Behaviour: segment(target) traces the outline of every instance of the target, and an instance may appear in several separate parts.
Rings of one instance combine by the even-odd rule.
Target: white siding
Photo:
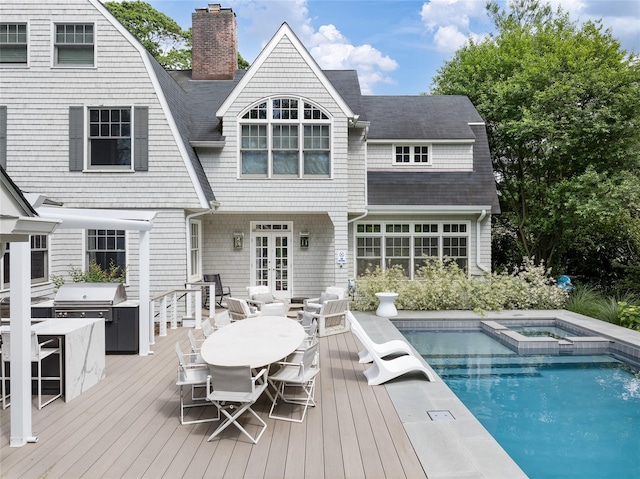
[[[415,165],[409,166],[405,165],[399,166],[394,164],[394,144],[390,142],[389,144],[381,144],[377,143],[368,145],[368,169],[373,170],[385,169],[404,170],[408,168],[433,171],[471,171],[473,168],[473,146],[471,143],[467,144],[445,144],[437,143],[431,145],[431,165]]]
[[[140,54],[89,2],[49,2],[43,10],[43,2],[2,0],[2,22],[28,21],[30,68],[0,67],[1,104],[7,105],[7,171],[20,188],[26,191],[43,193],[72,207],[132,207],[155,208],[198,205],[195,192]],[[122,107],[149,106],[149,171],[133,173],[70,173],[68,155],[68,114],[70,106],[117,106]],[[52,39],[54,24],[61,22],[95,23],[96,68],[56,68],[52,62],[53,50]]]
[[[23,191],[42,194],[69,207],[150,209],[158,212],[151,234],[151,294],[184,286],[186,270],[185,208],[199,208],[200,204],[154,86],[141,54],[90,2],[74,0],[46,2],[3,0],[0,6],[0,16],[3,22],[28,22],[29,68],[0,67],[0,104],[7,106],[7,172]],[[69,172],[69,110],[70,106],[111,106],[124,107],[147,106],[149,110],[149,170],[140,172]],[[63,68],[53,66],[53,24],[66,22],[95,23],[96,68]],[[52,275],[67,276],[70,266],[80,268],[84,265],[86,248],[83,230],[58,229],[50,238],[50,268]],[[127,235],[128,297],[137,298],[139,275],[138,232],[129,231]],[[34,286],[33,295],[54,295],[53,284]]]

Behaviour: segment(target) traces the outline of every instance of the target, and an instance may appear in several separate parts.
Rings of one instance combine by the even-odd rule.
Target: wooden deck
[[[253,445],[234,427],[227,428],[220,439],[206,441],[218,422],[181,426],[179,420],[179,395],[175,385],[177,361],[174,350],[177,339],[187,349],[186,329],[170,330],[167,337],[157,339],[152,357],[107,355],[107,378],[68,404],[59,399],[39,411],[33,407],[33,433],[39,437],[39,442],[16,448],[9,448],[10,409],[0,412],[0,478],[18,478],[190,478],[332,478],[418,479],[426,476],[384,386],[369,387],[362,373],[364,367],[358,363],[356,353],[361,344],[349,333],[321,338],[321,372],[316,388],[317,407],[310,409],[304,423],[298,424],[268,419],[269,402],[264,398],[254,408],[267,422],[268,428],[257,445]]]

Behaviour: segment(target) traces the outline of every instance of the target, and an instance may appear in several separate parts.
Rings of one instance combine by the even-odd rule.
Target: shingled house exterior
[[[244,297],[249,284],[267,284],[278,297],[313,296],[329,285],[343,285],[372,266],[403,265],[410,278],[425,256],[454,259],[472,275],[483,275],[491,266],[491,216],[499,211],[484,122],[466,96],[362,96],[356,71],[323,71],[287,24],[283,24],[247,71],[237,71],[236,21],[234,12],[214,3],[193,13],[193,71],[165,71],[98,0],[73,0],[42,2],[4,0],[0,6],[0,163],[21,191],[40,194],[66,207],[156,211],[150,245],[151,293],[158,293],[202,278],[205,273],[219,273],[234,295]],[[104,264],[112,260],[127,267],[129,297],[135,297],[139,267],[137,254],[138,232],[122,230],[64,230],[32,239],[32,296],[52,295],[51,275],[65,275],[70,267],[85,268],[91,258]],[[8,290],[8,275],[1,274],[0,295]],[[8,265],[8,251],[1,267]]]

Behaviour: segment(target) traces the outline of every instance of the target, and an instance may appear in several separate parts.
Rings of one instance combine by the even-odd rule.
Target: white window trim
[[[253,103],[248,107],[239,112],[236,123],[237,131],[237,179],[267,179],[272,180],[305,179],[322,180],[333,179],[334,169],[334,119],[326,109],[321,107],[318,103],[297,95],[278,94],[262,99]],[[270,126],[275,124],[295,124],[299,126],[298,139],[298,162],[299,170],[297,175],[274,175],[272,171],[273,165],[273,137]],[[330,138],[329,155],[329,176],[315,175],[304,175],[304,125],[328,125]],[[267,175],[242,174],[242,125],[267,125]],[[299,118],[295,120],[272,120],[273,99],[296,99],[301,106],[306,102],[311,104],[327,116],[328,120],[318,120]],[[246,113],[255,108],[260,104],[267,102],[267,119],[246,119],[242,118]],[[303,105],[298,108],[303,110]]]
[[[398,142],[391,145],[391,163],[394,168],[412,168],[428,166],[433,166],[433,145],[431,142],[417,141],[401,141],[403,142]],[[397,163],[395,160],[397,147],[410,147],[410,161],[407,163]],[[414,149],[417,146],[423,147],[424,146],[428,147],[428,162],[415,162]]]
[[[196,282],[203,278],[202,273],[202,243],[202,220],[191,219],[189,223],[189,236],[188,240],[189,248],[189,255],[188,260],[190,264],[189,267],[190,271],[189,282]],[[195,271],[192,259],[192,255],[193,249],[191,245],[192,235],[192,227],[196,225],[197,231],[197,245],[198,255],[196,269]]]
[[[80,21],[76,19],[65,21],[66,20],[53,21],[51,24],[51,68],[56,69],[98,69],[98,31],[96,22],[88,21]],[[61,65],[56,62],[56,25],[64,25],[67,24],[74,24],[93,25],[93,65],[87,65],[81,64],[73,65]]]
[[[380,261],[382,270],[386,269],[386,237],[410,237],[409,253],[410,253],[409,259],[410,267],[409,278],[413,279],[415,266],[415,242],[414,240],[416,236],[425,236],[438,237],[438,260],[443,261],[443,243],[442,239],[446,237],[467,237],[467,274],[470,274],[470,270],[472,262],[471,253],[471,244],[472,238],[471,221],[465,220],[429,220],[398,221],[374,221],[372,220],[355,223],[353,230],[353,241],[354,249],[353,253],[355,260],[354,266],[356,275],[361,274],[357,269],[358,256],[357,243],[357,237],[381,237],[381,252]],[[438,224],[438,233],[415,233],[415,224]],[[444,233],[444,224],[462,224],[466,225],[466,233],[461,233],[457,232],[453,233],[450,232]],[[385,227],[390,224],[409,224],[409,232],[393,232],[387,233]],[[381,232],[358,232],[358,225],[377,224],[381,226]]]
[[[27,47],[27,59],[26,63],[0,63],[0,69],[5,68],[30,68],[30,54],[31,50],[30,35],[30,23],[27,21],[4,21],[4,19],[1,23],[13,25],[17,25],[22,24],[26,25],[26,29],[27,41],[26,43]]]
[[[84,150],[83,173],[135,173],[135,111],[134,105],[113,104],[115,105],[85,106],[84,111],[84,118],[83,122],[84,132]],[[131,124],[130,139],[131,143],[130,156],[130,163],[129,167],[117,167],[119,166],[107,167],[103,166],[99,167],[95,167],[91,166],[90,142],[90,130],[89,109],[124,109],[126,108],[130,109]]]
[[[125,252],[127,263],[125,266],[125,280],[123,285],[128,286],[130,279],[130,265],[129,263],[131,251],[130,242],[130,237],[129,230],[123,230],[115,228],[85,228],[82,232],[82,246],[83,250],[82,257],[82,270],[87,271],[89,262],[88,261],[88,229],[114,229],[117,231],[124,231],[125,235]]]

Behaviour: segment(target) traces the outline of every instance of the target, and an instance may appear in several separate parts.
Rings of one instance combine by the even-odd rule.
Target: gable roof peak
[[[287,22],[283,22],[281,26],[260,53],[247,72],[222,104],[216,113],[216,116],[222,117],[237,98],[240,93],[251,80],[255,74],[274,51],[284,37],[288,39],[309,67],[324,86],[340,107],[348,118],[353,118],[354,114],[349,106],[341,96],[312,56],[288,24]]]

